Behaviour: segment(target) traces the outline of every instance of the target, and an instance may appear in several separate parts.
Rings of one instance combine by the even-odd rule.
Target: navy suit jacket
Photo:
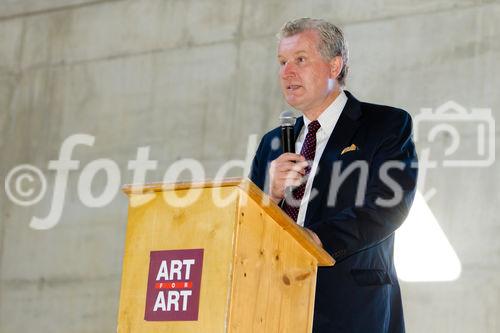
[[[318,170],[313,181],[313,189],[318,193],[309,202],[304,223],[305,227],[314,231],[320,238],[324,247],[336,260],[335,266],[318,268],[314,316],[313,333],[331,333],[338,332],[355,333],[404,332],[403,312],[400,291],[393,260],[394,232],[406,218],[414,197],[417,175],[417,159],[412,136],[412,124],[410,115],[405,111],[390,107],[360,102],[346,91],[348,99],[320,160]],[[254,158],[250,176],[251,180],[264,191],[268,190],[268,169],[271,162],[283,153],[281,146],[276,144],[280,138],[280,127],[264,134]],[[393,200],[399,194],[401,199],[389,207],[381,206],[377,200]],[[299,134],[304,122],[301,116],[295,124],[295,138]],[[366,184],[366,191],[356,200],[359,182]],[[355,144],[357,149],[341,154],[344,148]],[[391,166],[386,172],[388,179],[383,177],[384,169],[383,165]],[[334,175],[347,175],[343,180]],[[388,165],[386,161],[395,161]]]

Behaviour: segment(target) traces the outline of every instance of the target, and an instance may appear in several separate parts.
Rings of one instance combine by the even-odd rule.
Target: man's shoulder
[[[348,98],[347,106],[354,111],[353,115],[361,115],[363,120],[368,121],[373,124],[380,123],[399,121],[407,122],[411,117],[409,113],[401,108],[394,107],[386,105],[371,103],[359,100],[348,91],[345,92]]]
[[[408,112],[401,108],[378,104],[362,102],[360,102],[360,107],[362,116],[360,120],[367,126],[368,131],[371,135],[375,135],[385,140],[389,137],[394,137],[411,136],[413,126],[411,116]]]
[[[377,104],[364,102],[360,102],[360,105],[363,116],[371,119],[372,118],[377,122],[383,122],[393,120],[404,120],[410,117],[409,113],[403,109],[386,105]]]
[[[360,102],[360,107],[362,116],[361,118],[364,123],[372,129],[371,133],[393,132],[391,133],[405,131],[411,132],[412,128],[412,121],[411,116],[408,112],[401,108],[378,104],[364,102]]]
[[[281,133],[281,127],[279,126],[277,127],[276,127],[267,132],[263,135],[262,140],[271,140],[275,138],[276,137],[280,137]]]
[[[264,156],[268,156],[273,154],[273,152],[278,151],[281,147],[281,127],[276,127],[263,135],[260,141],[259,147],[257,149],[256,155],[263,157]]]

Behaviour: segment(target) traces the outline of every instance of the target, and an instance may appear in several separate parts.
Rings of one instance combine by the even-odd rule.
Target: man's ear
[[[330,72],[331,78],[337,79],[342,69],[343,65],[343,61],[341,56],[336,56],[330,60]]]

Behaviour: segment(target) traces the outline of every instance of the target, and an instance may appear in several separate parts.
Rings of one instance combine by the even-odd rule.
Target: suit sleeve
[[[262,163],[263,158],[262,153],[264,142],[265,136],[260,142],[252,162],[249,178],[253,182],[262,190],[264,190],[265,176],[263,173],[262,168]]]
[[[338,261],[355,253],[376,245],[386,239],[402,224],[410,209],[415,193],[417,174],[417,158],[412,137],[412,124],[410,115],[405,112],[398,112],[396,119],[391,119],[384,138],[376,150],[370,163],[368,181],[362,205],[347,207],[334,215],[307,226],[319,236],[325,249]],[[401,198],[389,205],[386,203],[397,197]],[[386,169],[384,177],[384,165],[392,168]]]

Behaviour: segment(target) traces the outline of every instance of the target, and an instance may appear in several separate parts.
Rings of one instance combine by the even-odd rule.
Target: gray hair
[[[325,60],[329,61],[337,56],[341,56],[343,62],[343,66],[337,78],[338,81],[341,86],[345,85],[345,79],[348,73],[348,62],[349,58],[347,42],[345,41],[343,31],[333,24],[323,19],[299,18],[286,22],[277,35],[278,40],[298,34],[308,30],[313,30],[317,31],[320,39],[318,47],[318,51]]]

